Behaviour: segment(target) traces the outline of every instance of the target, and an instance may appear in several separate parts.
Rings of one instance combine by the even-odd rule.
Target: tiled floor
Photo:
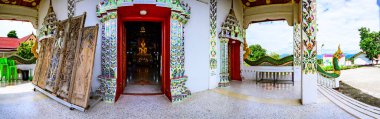
[[[246,100],[243,98],[239,98],[218,93],[214,90],[231,90],[227,88],[223,89],[217,89],[194,93],[190,98],[178,103],[171,103],[164,95],[148,96],[134,96],[124,95],[120,97],[119,101],[114,104],[112,104],[101,102],[94,107],[90,108],[87,112],[73,111],[53,100],[45,96],[38,92],[34,92],[33,93],[31,83],[9,87],[2,87],[4,91],[11,90],[14,88],[24,87],[24,91],[0,94],[0,118],[8,119],[13,118],[40,118],[38,119],[51,118],[57,119],[62,118],[87,118],[91,119],[98,118],[140,118],[147,119],[152,118],[156,119],[161,118],[172,118],[176,119],[185,118],[265,118],[322,118],[330,119],[335,118],[347,119],[354,118],[331,102],[320,94],[318,94],[318,100],[317,104],[297,106],[260,103],[250,100]],[[231,89],[236,88],[238,89],[239,84],[233,82]],[[245,88],[244,84],[241,88]]]
[[[239,81],[232,81],[230,87],[224,88],[225,89],[236,93],[243,94],[256,97],[266,98],[285,99],[300,99],[301,97],[301,82],[296,82],[295,81],[294,86],[291,84],[276,84],[275,86],[271,83],[261,83],[255,84],[257,83],[253,80],[245,80],[241,82]]]
[[[26,84],[24,83],[29,83],[32,81],[25,81],[21,80],[11,81],[0,80],[0,88],[3,87],[15,85]]]

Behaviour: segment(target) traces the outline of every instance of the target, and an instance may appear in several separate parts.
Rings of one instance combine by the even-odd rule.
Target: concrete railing
[[[317,80],[318,84],[319,84],[325,87],[330,88],[338,88],[339,86],[339,79],[337,78],[327,78],[323,76],[319,73],[318,74],[318,82]]]

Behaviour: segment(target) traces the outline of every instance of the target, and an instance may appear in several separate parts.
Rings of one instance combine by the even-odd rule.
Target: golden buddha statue
[[[137,49],[139,49],[139,53],[137,54],[147,54],[147,49],[146,44],[144,39],[142,39],[142,41],[140,43],[140,47]]]
[[[152,55],[148,53],[147,43],[146,45],[145,40],[144,38],[143,38],[139,40],[138,51],[137,56],[136,54],[137,60],[137,62],[140,63],[145,64],[149,64],[152,60]]]

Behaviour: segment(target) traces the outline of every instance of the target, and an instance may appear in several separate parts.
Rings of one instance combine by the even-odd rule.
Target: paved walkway
[[[375,97],[380,98],[380,68],[378,67],[363,67],[361,68],[353,69],[349,70],[345,70],[341,71],[341,75],[340,79],[345,83],[355,88],[359,89],[364,92]]]
[[[205,118],[239,118],[261,118],[295,118],[293,119],[303,118],[320,119],[318,118],[334,119],[332,118],[350,119],[354,117],[341,109],[319,93],[317,104],[300,106],[259,103],[254,101],[218,93],[218,91],[225,89],[217,89],[195,93],[190,98],[178,103],[171,103],[164,95],[154,96],[121,96],[118,102],[114,104],[112,104],[101,102],[86,112],[82,112],[74,110],[70,110],[66,107],[38,92],[34,92],[33,93],[31,83],[21,85],[2,87],[0,97],[0,119],[25,118],[42,118],[40,119],[51,118],[57,119],[62,118],[87,118],[91,119],[104,118],[139,118],[148,119],[152,118],[156,119],[163,118],[172,118],[176,119],[189,118],[194,118],[198,119]],[[18,89],[21,87],[25,90],[3,93],[3,91]]]

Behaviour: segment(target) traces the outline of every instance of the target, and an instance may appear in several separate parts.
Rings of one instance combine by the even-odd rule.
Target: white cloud
[[[32,33],[34,33],[36,36],[36,31],[33,27],[33,25],[29,22],[17,21],[1,20],[0,21],[0,29],[1,27],[0,33],[0,37],[7,37],[8,32],[12,30],[16,30],[16,32],[19,38],[23,37]]]
[[[317,41],[319,52],[320,54],[321,45],[324,44],[323,53],[332,53],[336,50],[339,43],[344,53],[356,53],[360,51],[359,44],[360,38],[358,30],[361,27],[367,27],[374,31],[379,31],[379,8],[376,4],[376,0],[317,0],[317,20],[318,26]],[[274,22],[271,24],[266,23],[264,24],[254,24],[249,27],[247,31],[247,40],[248,44],[259,44],[270,51],[275,52],[282,54],[292,54],[292,36],[293,38],[292,28],[287,25],[286,22],[280,21],[278,22]]]
[[[293,47],[293,28],[288,25],[287,22],[283,21],[276,21],[272,22],[268,22],[252,24],[249,27],[246,32],[247,36],[247,42],[249,45],[254,44],[260,44],[265,50],[266,48],[268,52],[275,52],[281,54],[292,54],[293,50],[292,45]]]

